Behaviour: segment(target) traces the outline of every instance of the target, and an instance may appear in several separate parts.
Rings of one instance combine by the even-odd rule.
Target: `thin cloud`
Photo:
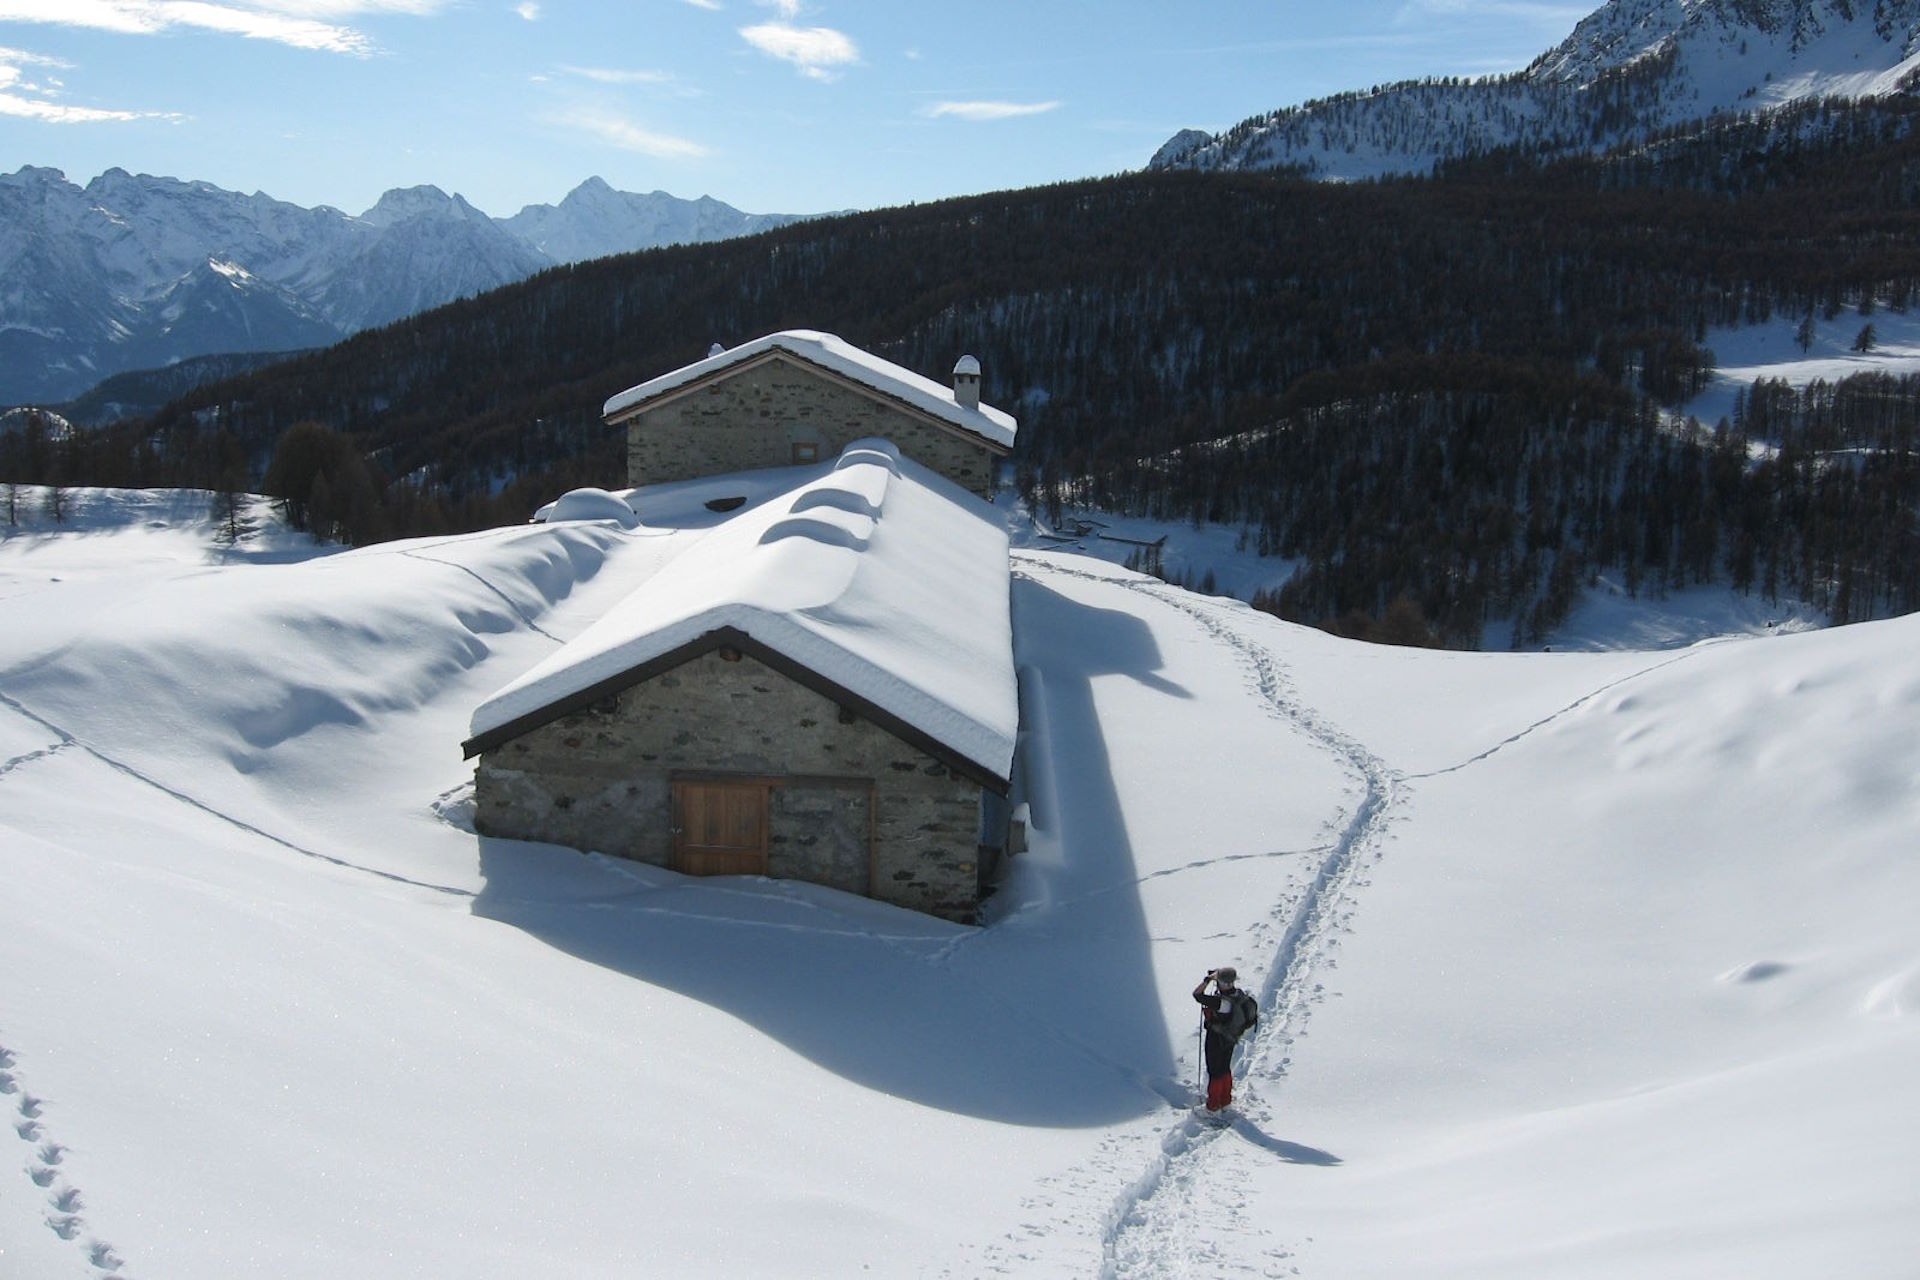
[[[657,70],[584,67],[564,64],[557,69],[565,74],[599,83],[617,85],[650,84],[669,84],[675,79],[672,73]]]
[[[57,124],[124,122],[146,119],[179,119],[174,113],[83,107],[54,101],[62,82],[49,76],[47,85],[27,81],[24,67],[70,69],[71,64],[58,59],[0,47],[0,115]]]
[[[647,130],[615,112],[595,108],[583,107],[551,114],[546,117],[547,122],[574,132],[583,133],[598,141],[621,149],[664,159],[686,159],[703,157],[711,153],[708,148],[696,142]]]
[[[685,0],[686,3],[694,7],[709,11],[717,12],[723,10],[723,5],[717,0]]]
[[[241,0],[244,6],[307,17],[340,19],[369,14],[394,14],[423,17],[433,16],[449,6],[452,0]]]
[[[1516,20],[1542,25],[1570,27],[1593,11],[1591,5],[1553,3],[1549,0],[1407,0],[1391,19],[1391,25],[1401,25],[1437,17],[1504,20]]]
[[[808,78],[825,81],[837,78],[837,68],[859,62],[859,51],[851,38],[839,31],[824,27],[797,27],[783,21],[762,23],[740,29],[740,35],[751,45],[767,55],[793,64]]]
[[[942,101],[923,108],[922,114],[934,118],[947,117],[976,122],[994,121],[1043,114],[1058,109],[1062,104],[1059,100],[1034,103],[1020,103],[1001,101]]]
[[[541,16],[541,9],[540,5],[529,0],[523,0],[523,2],[515,6],[514,11],[517,15],[529,22],[538,21]]]
[[[443,7],[444,0],[155,0],[0,0],[0,22],[27,22],[137,35],[155,35],[182,28],[263,40],[309,50],[367,56],[375,50],[367,35],[333,20],[367,14],[431,15]]]

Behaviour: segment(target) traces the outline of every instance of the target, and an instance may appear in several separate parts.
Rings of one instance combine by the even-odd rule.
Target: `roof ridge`
[[[853,383],[1000,450],[1011,450],[1018,428],[1017,418],[988,404],[962,405],[955,397],[953,388],[822,331],[795,329],[775,332],[721,351],[655,377],[610,397],[603,405],[603,417],[610,421],[626,419],[654,400],[675,395],[733,368],[779,352]]]

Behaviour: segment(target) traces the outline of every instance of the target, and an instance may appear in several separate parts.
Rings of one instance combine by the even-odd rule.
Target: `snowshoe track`
[[[1330,957],[1358,867],[1376,850],[1395,803],[1399,779],[1381,760],[1300,700],[1275,653],[1230,623],[1229,609],[1150,582],[1127,582],[1127,587],[1189,615],[1213,638],[1238,651],[1253,686],[1275,717],[1297,728],[1341,762],[1360,784],[1359,798],[1307,886],[1294,901],[1275,904],[1274,918],[1286,920],[1257,989],[1264,1017],[1244,1048],[1236,1108],[1256,1123],[1272,1116],[1263,1095],[1278,1088],[1290,1063],[1291,1044],[1304,1028],[1317,990],[1311,977]],[[1195,1221],[1218,1222],[1219,1214],[1198,1213],[1199,1179],[1209,1147],[1234,1129],[1189,1115],[1167,1132],[1148,1171],[1114,1201],[1103,1237],[1102,1276],[1119,1280],[1124,1276],[1223,1273],[1224,1264],[1201,1241],[1188,1238]],[[1277,1250],[1270,1254],[1278,1274],[1289,1255]]]
[[[1271,925],[1255,930],[1257,940],[1279,932],[1257,990],[1263,1018],[1243,1048],[1235,1108],[1244,1118],[1223,1125],[1189,1111],[1164,1132],[1146,1165],[1111,1202],[1102,1225],[1100,1275],[1106,1280],[1140,1276],[1242,1274],[1231,1262],[1194,1234],[1195,1223],[1204,1221],[1217,1231],[1221,1214],[1197,1212],[1209,1149],[1236,1126],[1268,1120],[1273,1112],[1264,1099],[1286,1076],[1293,1041],[1304,1030],[1319,989],[1312,975],[1331,960],[1359,867],[1374,857],[1392,816],[1402,779],[1377,756],[1301,700],[1276,653],[1233,623],[1253,619],[1243,606],[1219,604],[1149,579],[1124,579],[1028,560],[1021,568],[1121,586],[1185,614],[1215,640],[1236,651],[1250,685],[1274,718],[1301,732],[1340,762],[1357,784],[1341,814],[1328,825],[1340,827],[1304,889],[1274,904]],[[1285,1248],[1269,1248],[1269,1274],[1291,1274],[1290,1253]]]

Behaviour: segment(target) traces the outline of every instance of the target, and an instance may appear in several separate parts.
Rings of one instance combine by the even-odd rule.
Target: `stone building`
[[[607,616],[477,709],[465,754],[476,756],[476,825],[482,834],[562,843],[698,874],[756,874],[812,881],[957,920],[971,920],[1009,835],[1008,796],[1018,715],[1011,642],[1007,538],[986,504],[881,441],[861,441],[806,472],[792,491],[736,515],[670,563]]]
[[[996,462],[1010,453],[1018,426],[1014,417],[979,401],[981,366],[972,355],[961,357],[949,388],[822,332],[795,330],[772,334],[730,349],[717,347],[704,359],[620,393],[604,404],[606,422],[627,427],[629,485],[635,487],[733,472],[812,463],[831,458],[856,439],[884,437],[910,457],[974,493],[991,497]]]

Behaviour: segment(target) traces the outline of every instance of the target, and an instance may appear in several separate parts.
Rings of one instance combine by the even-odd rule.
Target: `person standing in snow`
[[[1257,1023],[1257,1003],[1252,994],[1236,989],[1237,971],[1230,965],[1209,971],[1193,991],[1193,997],[1203,1008],[1203,1050],[1208,1080],[1206,1109],[1211,1112],[1219,1111],[1230,1103],[1232,1098],[1232,1055],[1238,1040]],[[1211,982],[1214,989],[1210,994],[1207,989]]]

